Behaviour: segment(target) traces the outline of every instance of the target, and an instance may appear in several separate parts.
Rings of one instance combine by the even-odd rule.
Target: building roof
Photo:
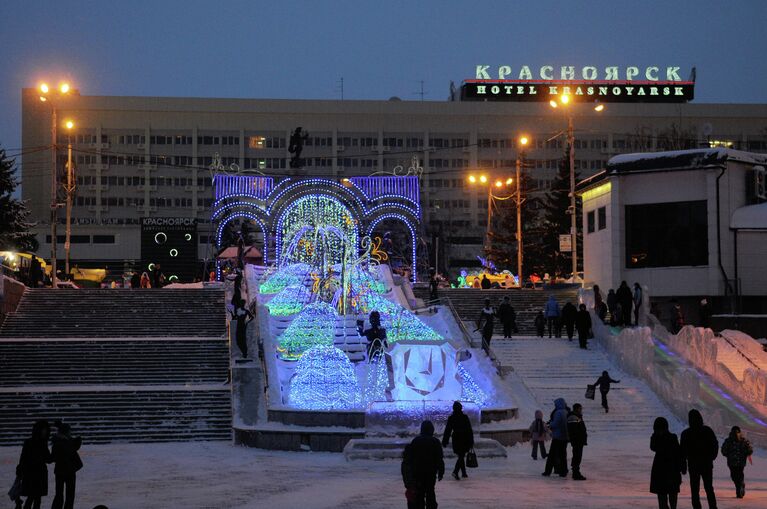
[[[762,154],[723,148],[710,148],[673,151],[636,153],[618,155],[611,158],[606,165],[606,169],[580,182],[577,186],[577,192],[580,194],[598,184],[610,176],[625,175],[658,171],[679,171],[700,170],[723,167],[727,162],[737,162],[755,165],[767,165],[767,154]]]
[[[730,229],[767,229],[767,202],[763,203],[741,207],[735,210],[731,216]]]

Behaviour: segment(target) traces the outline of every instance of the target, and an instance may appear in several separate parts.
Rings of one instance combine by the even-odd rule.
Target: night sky
[[[477,64],[539,67],[543,65],[608,66],[681,66],[680,76],[686,80],[693,65],[697,67],[696,102],[767,103],[767,0],[607,1],[381,1],[175,1],[145,0],[57,1],[3,0],[0,6],[0,145],[13,153],[20,145],[20,88],[35,85],[43,79],[53,82],[66,78],[85,95],[186,96],[269,98],[340,98],[339,79],[344,78],[344,99],[387,99],[420,100],[420,80],[424,80],[425,100],[446,100],[450,80],[472,78]]]

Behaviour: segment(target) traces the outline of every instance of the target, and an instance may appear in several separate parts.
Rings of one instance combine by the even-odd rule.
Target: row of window
[[[452,200],[435,199],[431,199],[429,202],[429,206],[431,209],[450,208],[470,208],[470,200],[464,200],[460,199]]]
[[[450,159],[430,158],[429,163],[430,167],[435,169],[444,168],[464,168],[469,166],[469,159]]]
[[[115,244],[115,235],[70,235],[70,244]],[[66,235],[56,235],[57,243],[65,243],[66,239]],[[50,244],[52,237],[51,235],[46,235],[46,243]]]
[[[100,176],[100,185],[119,186],[137,186],[144,185],[146,181],[146,177],[132,176]],[[150,177],[149,180],[151,186],[174,186],[176,187],[193,185],[194,179],[187,177]],[[98,180],[96,176],[88,175],[78,176],[76,180],[77,184],[81,186],[86,185],[96,185]],[[202,187],[213,187],[210,178],[196,178],[197,186]]]
[[[606,207],[599,207],[598,209],[587,212],[587,233],[593,233],[598,230],[600,231],[606,229]]]
[[[143,206],[145,202],[144,197],[102,197],[100,201],[101,206],[106,207],[126,207]],[[150,206],[187,208],[192,207],[193,202],[191,198],[167,198],[162,197],[158,198],[150,198]],[[80,207],[91,206],[95,206],[97,202],[95,196],[78,196],[75,201],[75,205]],[[208,208],[212,206],[213,202],[213,198],[197,198],[197,206],[203,208]]]

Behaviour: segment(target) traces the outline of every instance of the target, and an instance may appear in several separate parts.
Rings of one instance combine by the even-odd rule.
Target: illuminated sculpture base
[[[460,400],[462,393],[462,387],[456,376],[457,372],[456,350],[448,341],[400,341],[391,348],[390,353],[392,359],[394,376],[394,388],[392,392],[392,396],[395,401],[432,400],[451,401]]]

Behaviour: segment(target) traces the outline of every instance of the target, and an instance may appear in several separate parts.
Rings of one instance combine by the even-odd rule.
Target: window
[[[96,244],[114,244],[115,242],[115,235],[93,235],[93,243]]]
[[[686,266],[699,266],[708,264],[708,248],[707,201],[697,201],[677,202],[626,206],[626,268]]]
[[[597,211],[598,226],[598,230],[601,230],[606,229],[606,207],[600,207]]]
[[[593,233],[595,230],[595,211],[592,210],[587,213],[587,233]]]

